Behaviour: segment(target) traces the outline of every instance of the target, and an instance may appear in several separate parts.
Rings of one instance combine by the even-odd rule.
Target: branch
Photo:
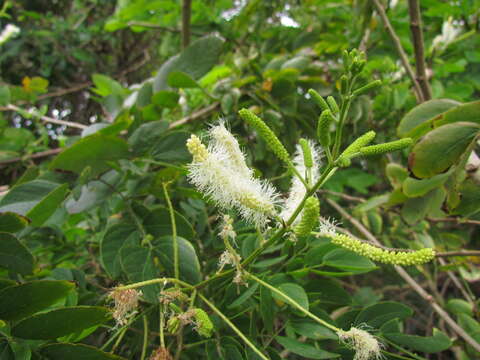
[[[426,73],[426,68],[424,50],[424,44],[421,21],[420,6],[418,0],[408,0],[410,21],[410,25],[414,49],[417,80],[421,88],[423,97],[425,101],[431,99],[432,95],[428,80]]]
[[[435,254],[438,257],[444,257],[463,256],[480,256],[480,251],[478,250],[462,250],[460,251],[443,252]]]
[[[186,48],[189,45],[190,41],[190,32],[191,10],[191,0],[183,0],[182,9],[182,48]]]
[[[55,155],[59,153],[64,149],[60,148],[54,148],[56,149],[52,149],[40,152],[35,153],[21,157],[17,157],[0,161],[0,166],[8,164],[26,160],[31,159],[35,159],[50,156]]]
[[[402,46],[399,38],[396,33],[387,16],[385,10],[379,0],[373,0],[373,2],[384,24],[384,25],[393,41],[399,55],[402,63],[408,75],[412,81],[414,87],[414,91],[418,102],[420,103],[424,101],[422,90],[418,82],[411,66],[410,66],[408,58]]]
[[[88,127],[87,126],[82,124],[67,121],[56,119],[42,115],[31,114],[32,116],[37,118],[43,121],[48,123],[52,123],[60,125],[82,129],[82,130]],[[26,111],[12,104],[10,104],[5,107],[0,110],[2,110],[19,112],[20,113]]]
[[[441,306],[437,303],[433,297],[429,294],[407,273],[403,267],[396,265],[393,267],[399,275],[408,283],[419,296],[429,303],[436,313],[461,337],[477,351],[480,351],[480,344],[468,334],[466,333],[464,329],[459,326]],[[339,205],[331,199],[327,199],[327,202],[334,208],[371,242],[381,246],[381,244],[374,235],[370,233],[368,229],[362,225],[359,221],[354,218]],[[379,0],[373,0],[376,2]]]
[[[457,218],[453,217],[454,218],[427,218],[428,221],[435,222],[454,222],[458,224],[463,224],[480,225],[480,221],[478,220],[474,220]]]
[[[208,115],[214,111],[220,104],[219,102],[216,102],[212,104],[193,113],[183,118],[176,121],[175,121],[169,125],[169,128],[172,128],[183,125],[196,119],[201,118]]]

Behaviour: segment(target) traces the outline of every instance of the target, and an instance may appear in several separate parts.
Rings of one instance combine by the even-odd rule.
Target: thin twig
[[[450,278],[454,284],[460,291],[464,297],[470,304],[470,305],[475,306],[475,304],[474,300],[470,295],[458,278],[453,271],[447,270],[447,274]],[[443,258],[439,258],[438,260],[441,265],[444,266],[447,264]],[[480,255],[480,250],[479,253]]]
[[[56,119],[42,115],[32,113],[31,116],[35,117],[43,121],[48,123],[52,123],[60,125],[82,129],[88,128],[86,127],[88,126],[81,124],[67,121]],[[18,107],[12,104],[10,104],[0,110],[2,110],[19,112],[20,113],[25,112],[25,110]]]
[[[433,297],[429,294],[407,273],[403,267],[396,265],[393,267],[399,275],[409,284],[418,295],[431,305],[434,310],[452,329],[455,332],[461,337],[477,351],[480,351],[480,344],[468,334],[467,334],[463,328],[459,326],[441,306],[437,303]],[[381,246],[381,244],[373,234],[364,226],[360,222],[354,218],[338,204],[331,199],[327,199],[327,202],[334,208],[371,242]]]
[[[418,0],[408,0],[410,21],[410,25],[415,56],[415,60],[417,80],[421,88],[424,101],[431,99],[432,95],[428,80],[426,73],[426,67],[424,51],[424,43],[422,29],[420,7]]]
[[[52,149],[23,156],[24,157],[17,157],[0,161],[0,166],[21,161],[23,161],[31,159],[35,159],[50,156],[55,155],[59,153],[65,149],[59,148],[54,148],[56,149]]]
[[[404,50],[399,38],[390,22],[383,6],[380,2],[380,0],[373,0],[377,11],[382,19],[384,25],[393,41],[393,42],[400,57],[400,59],[408,75],[412,81],[414,87],[414,91],[417,98],[417,102],[422,103],[424,100],[421,88],[417,80],[414,72],[412,68],[409,63],[408,57]]]
[[[206,116],[213,112],[220,104],[219,102],[216,102],[212,104],[193,113],[183,118],[173,122],[169,125],[169,128],[172,128],[180,126],[192,121]]]
[[[433,222],[454,222],[458,224],[463,224],[480,225],[480,221],[478,220],[474,220],[458,218],[454,217],[450,218],[431,218],[427,217],[427,220]]]
[[[182,9],[182,47],[183,49],[187,47],[189,45],[190,41],[190,32],[191,10],[191,0],[183,0]]]
[[[463,256],[480,256],[480,251],[474,250],[462,250],[460,251],[443,252],[435,254],[438,257],[444,257]]]
[[[358,197],[349,195],[334,191],[323,189],[318,191],[321,193],[329,194],[331,195],[340,197],[343,199],[350,201],[360,202],[363,203],[367,201],[363,198]]]

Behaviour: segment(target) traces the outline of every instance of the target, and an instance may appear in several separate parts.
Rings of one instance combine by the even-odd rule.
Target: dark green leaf
[[[33,273],[33,268],[34,258],[27,248],[14,236],[12,234],[0,232],[0,267],[25,275]]]
[[[128,142],[132,149],[135,155],[140,155],[145,153],[153,147],[161,138],[164,134],[168,127],[168,122],[161,120],[158,121],[150,122],[143,124],[135,130],[131,136],[129,137]]]
[[[413,314],[413,310],[407,306],[403,304],[396,302],[388,301],[390,302],[381,302],[367,307],[362,310],[358,315],[355,320],[355,324],[359,325],[364,323],[374,328],[379,328],[383,324],[390,320],[395,318],[402,319],[409,317]]]
[[[332,251],[325,255],[323,260],[323,264],[329,266],[343,270],[357,273],[361,273],[371,271],[377,268],[375,264],[367,258],[359,255],[351,251],[344,249],[340,248]]]
[[[31,315],[52,305],[67,295],[75,286],[72,282],[52,280],[38,280],[17,285],[6,288],[0,291],[0,319],[11,321],[18,320]]]
[[[163,207],[157,207],[142,216],[145,227],[148,233],[153,235],[155,237],[163,236],[172,234],[172,229],[169,210]],[[176,227],[178,235],[187,239],[193,239],[195,235],[191,225],[185,217],[176,211],[174,211]],[[134,204],[134,209],[137,209],[136,204]]]
[[[152,103],[160,107],[173,108],[177,106],[178,104],[179,97],[180,97],[178,93],[171,91],[166,90],[162,90],[155,93],[152,98]]]
[[[397,333],[383,333],[383,336],[389,340],[397,344],[414,350],[423,352],[428,353],[434,353],[443,351],[449,348],[452,344],[452,342],[448,336],[442,332],[435,328],[433,330],[433,336],[427,337]]]
[[[116,279],[121,273],[121,255],[120,251],[123,246],[130,238],[138,244],[140,241],[140,235],[135,226],[128,224],[115,224],[107,229],[100,243],[100,258],[103,266],[111,278]]]
[[[67,359],[72,360],[123,360],[124,358],[116,355],[104,352],[92,346],[81,344],[61,343],[56,344],[51,344],[44,346],[39,351],[50,360],[63,360]]]
[[[331,330],[317,323],[310,320],[296,320],[289,323],[295,331],[297,333],[308,338],[316,340],[323,340],[328,339],[337,340],[338,336]]]
[[[53,339],[73,333],[106,322],[110,317],[110,310],[104,307],[86,306],[79,306],[75,307],[68,307],[57,309],[31,316],[21,321],[12,328],[12,335],[20,338],[36,340],[44,340]]]
[[[340,355],[315,348],[314,346],[303,343],[297,340],[286,337],[280,336],[276,336],[275,340],[286,349],[293,353],[301,356],[308,359],[327,359],[338,358]]]
[[[255,283],[251,286],[250,286],[230,304],[226,308],[231,309],[240,306],[252,296],[253,296],[257,289],[259,285],[258,283]]]
[[[13,212],[4,212],[0,214],[0,232],[4,232],[15,233],[21,230],[29,224],[30,220],[24,216],[18,214]]]
[[[186,162],[190,160],[191,156],[186,147],[186,141],[190,138],[190,133],[185,132],[181,131],[177,131],[173,132],[169,132],[164,136],[160,138],[156,144],[154,144],[151,154],[155,160],[164,161],[169,163],[176,162]]]
[[[418,197],[424,195],[435,188],[440,186],[444,184],[447,180],[451,174],[451,171],[446,173],[440,174],[434,176],[430,178],[420,180],[409,177],[404,181],[402,186],[403,192],[406,196],[411,197]]]
[[[168,76],[167,81],[168,85],[175,88],[192,88],[199,87],[198,83],[187,74],[183,72],[179,71],[172,71]]]
[[[299,285],[295,283],[284,283],[277,286],[280,291],[289,297],[301,306],[304,310],[309,310],[309,302],[308,297],[304,289]],[[289,303],[289,300],[278,294],[272,291],[272,296],[276,299],[282,302]]]

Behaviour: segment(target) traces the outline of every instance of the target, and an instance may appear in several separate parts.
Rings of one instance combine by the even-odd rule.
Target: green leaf
[[[183,72],[179,71],[173,71],[168,75],[167,80],[167,82],[169,86],[176,88],[194,88],[199,87],[199,84],[187,74]]]
[[[351,296],[341,285],[341,284],[333,279],[323,278],[317,278],[308,282],[305,289],[308,294],[311,301],[318,301],[323,305],[330,304],[337,307],[344,305],[349,305],[352,300]]]
[[[37,340],[48,340],[71,334],[93,326],[102,324],[110,318],[110,310],[104,307],[92,306],[78,306],[74,307],[67,307],[53,310],[31,316],[21,321],[13,327],[12,332],[13,336],[26,339]]]
[[[311,345],[306,344],[294,339],[286,337],[280,336],[275,336],[275,340],[286,349],[293,353],[301,356],[308,359],[328,359],[337,358],[341,355],[318,349]]]
[[[47,308],[66,296],[75,286],[72,282],[52,280],[38,280],[8,287],[0,291],[0,319],[11,321],[15,321],[24,318]]]
[[[201,281],[200,264],[195,249],[189,241],[177,235],[178,246],[180,278],[185,281],[191,284],[195,284]],[[154,249],[155,253],[159,258],[161,263],[166,269],[170,276],[174,275],[173,262],[173,240],[172,236],[162,236],[154,241]]]
[[[9,87],[5,85],[1,85],[3,86],[0,86],[0,106],[6,106],[9,104],[10,104],[11,99]]]
[[[401,120],[399,124],[397,129],[397,133],[399,137],[411,137],[411,131],[421,124],[445,112],[450,109],[460,105],[460,103],[456,101],[448,99],[436,99],[427,101],[415,107],[406,114]]]
[[[409,167],[417,178],[428,178],[445,171],[451,166],[456,163],[478,135],[480,131],[480,124],[464,122],[459,122],[442,126],[430,132],[421,139],[413,148],[409,158]]]
[[[469,303],[466,301],[462,299],[450,299],[447,304],[447,310],[448,310],[454,314],[462,314],[460,313],[466,314],[470,316],[473,316],[473,306]]]
[[[453,209],[452,213],[467,217],[468,216],[472,216],[480,211],[480,189],[479,185],[472,180],[468,179],[461,184],[459,188],[460,194],[460,201],[458,205]]]
[[[326,339],[337,340],[338,336],[331,330],[317,323],[310,320],[296,320],[289,323],[298,335],[304,336],[311,339],[318,340],[324,340]]]
[[[397,344],[414,350],[423,352],[428,353],[434,353],[443,351],[449,348],[452,344],[451,340],[446,334],[435,328],[433,330],[433,336],[427,337],[418,336],[414,335],[409,335],[398,333],[384,333],[383,336],[389,340]]]
[[[138,244],[140,241],[140,235],[135,226],[130,224],[116,224],[109,227],[105,233],[100,243],[100,261],[110,277],[114,279],[119,277],[122,269],[121,264],[121,255],[120,251],[123,245],[128,242],[133,241]]]
[[[5,360],[16,360],[15,354],[13,352],[9,343],[9,342],[4,339],[0,339],[0,359]]]
[[[66,360],[64,359],[73,360],[124,360],[125,358],[109,353],[104,352],[92,346],[82,344],[60,343],[52,344],[46,345],[40,348],[41,354],[46,357],[50,360]]]
[[[420,197],[410,198],[406,200],[401,210],[401,214],[403,218],[407,223],[411,225],[416,223],[422,220],[432,211],[439,208],[442,204],[444,200],[446,195],[446,191],[442,188],[437,188],[432,190],[425,195]]]
[[[304,308],[304,309],[309,310],[309,302],[308,297],[304,289],[299,285],[295,283],[284,283],[277,286],[278,290],[279,290]],[[272,292],[272,296],[279,301],[289,303],[289,301],[283,297],[276,293]]]
[[[367,258],[359,255],[351,251],[342,248],[338,248],[330,252],[324,256],[323,260],[323,264],[329,266],[340,269],[346,271],[357,273],[369,272],[377,268],[375,264]]]
[[[253,285],[248,287],[246,291],[245,291],[239,296],[230,304],[227,307],[227,309],[231,309],[240,306],[252,296],[253,296],[257,289],[259,285],[258,283],[254,283]]]
[[[57,187],[52,191],[31,209],[29,211],[26,215],[32,221],[31,226],[39,227],[45,223],[54,213],[60,206],[64,200],[66,195],[69,190],[68,184],[64,184]]]
[[[151,249],[142,247],[136,244],[126,244],[120,249],[121,257],[120,261],[123,271],[131,282],[139,282],[153,279],[159,277],[159,272],[155,265],[153,257],[153,252]],[[142,291],[146,300],[152,303],[158,303],[158,296],[160,292],[160,284],[154,284],[142,287]]]
[[[152,103],[160,107],[173,108],[177,106],[178,105],[178,101],[180,97],[178,93],[172,91],[164,90],[160,90],[153,95],[152,99]]]
[[[30,220],[24,216],[18,214],[13,212],[4,212],[0,214],[0,232],[4,232],[15,233],[21,230],[29,224]]]
[[[171,235],[173,231],[172,228],[169,210],[163,207],[157,207],[144,213],[139,212],[141,218],[143,218],[143,222],[147,232],[155,237],[158,237],[167,235]],[[178,235],[187,239],[193,239],[195,235],[194,229],[185,217],[178,212],[174,211],[175,222]],[[139,210],[138,204],[134,203],[133,207],[135,211]]]
[[[33,256],[25,246],[17,240],[17,238],[11,234],[7,233],[0,233],[0,266],[9,270],[15,272],[25,275],[31,274],[33,271],[33,264],[34,260]]]
[[[97,88],[92,88],[92,91],[101,96],[105,97],[109,95],[123,95],[125,92],[125,90],[120,83],[113,79],[107,76],[99,74],[93,74],[92,77],[93,82]]]
[[[60,153],[50,164],[50,169],[58,169],[70,171],[80,174],[86,166],[92,167],[92,178],[110,168],[108,162],[126,158],[129,156],[128,146],[125,141],[116,137],[99,134],[95,134],[90,136],[83,138],[71,146]]]
[[[161,138],[164,134],[168,127],[168,122],[162,120],[150,122],[143,124],[135,130],[129,138],[128,142],[132,149],[135,155],[140,155],[144,154],[152,148]]]
[[[381,302],[367,307],[362,310],[358,315],[355,320],[355,325],[359,325],[364,323],[374,328],[379,328],[383,324],[390,320],[395,318],[402,319],[409,317],[413,314],[413,310],[407,306],[397,302],[390,301],[386,302]]]
[[[168,132],[165,136],[164,136],[159,139],[157,143],[153,147],[151,153],[152,157],[156,160],[163,161],[170,163],[177,162],[187,162],[191,160],[191,156],[186,147],[186,142],[189,138],[191,134],[187,132],[181,131]]]
[[[421,180],[409,177],[403,182],[402,187],[403,192],[406,196],[411,197],[417,197],[422,196],[434,189],[444,184],[447,180],[451,174],[451,172],[446,172],[448,173],[439,174],[427,179],[421,179]]]
[[[209,35],[193,42],[178,55],[171,58],[161,66],[154,80],[153,88],[155,93],[161,90],[168,90],[168,85],[167,80],[170,73],[174,71],[180,71],[185,73],[196,80],[206,74],[217,62],[223,46],[224,40],[217,36],[213,35]]]

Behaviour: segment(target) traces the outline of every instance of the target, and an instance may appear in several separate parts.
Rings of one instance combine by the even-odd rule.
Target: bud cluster
[[[139,298],[142,294],[141,292],[134,289],[119,290],[115,289],[109,293],[109,297],[114,300],[114,306],[113,317],[118,325],[122,326],[126,325],[131,316],[135,315],[138,304]]]
[[[381,359],[381,345],[375,336],[364,330],[358,328],[352,327],[349,331],[339,330],[337,334],[340,340],[353,350],[355,351],[354,360],[362,360]]]

